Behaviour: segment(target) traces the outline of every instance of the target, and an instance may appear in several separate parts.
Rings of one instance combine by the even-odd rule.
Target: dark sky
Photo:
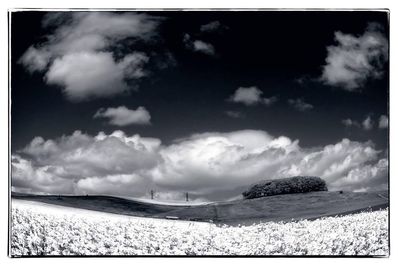
[[[108,98],[98,98],[88,101],[72,102],[67,99],[59,86],[46,84],[42,73],[29,73],[24,66],[16,62],[30,46],[42,42],[45,35],[49,34],[49,30],[42,27],[41,23],[45,12],[17,12],[12,14],[11,47],[12,152],[21,149],[37,135],[47,139],[69,134],[78,129],[93,136],[100,131],[108,133],[121,128],[127,133],[159,138],[165,144],[194,133],[215,131],[222,132],[247,129],[263,130],[275,136],[285,135],[293,139],[299,139],[301,147],[312,147],[335,143],[345,138],[357,141],[372,140],[378,149],[387,149],[387,130],[377,128],[379,116],[387,114],[388,106],[388,62],[383,67],[383,75],[376,79],[368,79],[358,91],[352,92],[318,82],[327,54],[327,46],[334,44],[334,32],[339,31],[356,36],[362,35],[368,23],[375,22],[381,24],[384,35],[388,37],[387,13],[383,12],[284,12],[272,11],[258,12],[250,11],[230,12],[226,11],[212,12],[193,11],[183,12],[145,12],[150,15],[163,17],[157,42],[139,47],[143,51],[167,51],[174,57],[176,64],[162,69],[152,68],[152,74],[135,84],[137,88],[129,93]],[[93,115],[100,107],[115,107],[122,105],[134,109],[142,105],[151,113],[151,125],[132,125],[120,127],[107,124],[105,120],[94,120]],[[263,92],[263,97],[278,96],[278,101],[270,106],[260,105],[248,106],[227,101],[237,88],[255,86]],[[186,49],[182,40],[185,33],[212,44],[215,49],[215,55],[211,56]],[[361,122],[369,115],[376,125],[368,132],[360,127],[346,127],[341,120],[348,118]],[[301,112],[288,105],[288,100],[298,98],[313,105],[313,109]],[[199,33],[200,26],[218,20],[225,28],[219,32]],[[227,110],[241,112],[244,118],[233,118],[225,115]],[[302,83],[297,82],[299,78],[303,79]]]
[[[11,106],[12,190],[19,192],[60,194],[102,194],[133,197],[149,197],[150,190],[156,190],[160,199],[182,200],[182,192],[189,192],[192,198],[213,200],[237,198],[249,185],[261,180],[303,175],[319,176],[325,180],[329,190],[370,191],[388,189],[388,100],[389,94],[388,13],[384,11],[228,11],[88,12],[52,12],[26,11],[11,13]]]

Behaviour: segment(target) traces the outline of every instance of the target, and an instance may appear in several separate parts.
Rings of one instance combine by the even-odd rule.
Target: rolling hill
[[[56,205],[132,216],[173,219],[200,221],[213,221],[214,223],[235,224],[249,224],[257,222],[274,221],[285,221],[305,219],[314,219],[326,216],[333,216],[359,212],[367,210],[375,210],[388,207],[388,191],[380,191],[378,192],[345,192],[341,193],[337,192],[315,192],[295,194],[279,195],[247,200],[238,200],[226,202],[219,202],[200,205],[166,205],[155,203],[151,203],[110,196],[94,195],[85,196],[47,195],[40,195],[24,194],[12,192],[12,199],[17,199],[40,202]]]

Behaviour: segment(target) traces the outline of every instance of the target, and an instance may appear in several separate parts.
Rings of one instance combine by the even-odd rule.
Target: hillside
[[[263,221],[282,221],[306,219],[313,219],[326,216],[332,216],[342,214],[355,213],[366,210],[375,210],[388,207],[388,191],[375,192],[358,193],[350,192],[315,192],[272,196],[254,199],[225,202],[212,203],[203,205],[186,206],[182,205],[166,205],[142,202],[122,198],[106,196],[64,196],[52,195],[42,196],[16,193],[12,193],[12,198],[40,202],[57,205],[124,215],[145,217],[175,219],[201,221],[212,221],[216,223],[236,224],[237,223],[246,224]]]

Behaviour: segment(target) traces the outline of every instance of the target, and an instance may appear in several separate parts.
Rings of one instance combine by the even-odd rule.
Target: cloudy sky
[[[11,94],[12,190],[20,192],[66,194],[106,194],[135,197],[149,197],[149,190],[155,190],[159,199],[184,199],[184,192],[189,192],[192,199],[228,199],[236,197],[249,185],[260,180],[300,175],[316,175],[326,180],[330,190],[370,191],[386,189],[388,185],[388,20],[386,12],[272,12],[180,12],[13,12],[11,18]]]

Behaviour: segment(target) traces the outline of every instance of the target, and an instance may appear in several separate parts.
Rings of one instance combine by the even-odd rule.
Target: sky
[[[102,194],[148,198],[150,190],[155,190],[157,199],[185,199],[184,192],[189,192],[191,200],[225,200],[238,197],[249,185],[261,180],[303,175],[319,176],[326,181],[329,190],[370,191],[388,189],[388,138],[389,58],[388,13],[373,11],[342,12],[334,11],[256,11],[72,12],[51,12],[26,11],[11,13],[11,120],[12,190],[20,192],[55,194]]]

